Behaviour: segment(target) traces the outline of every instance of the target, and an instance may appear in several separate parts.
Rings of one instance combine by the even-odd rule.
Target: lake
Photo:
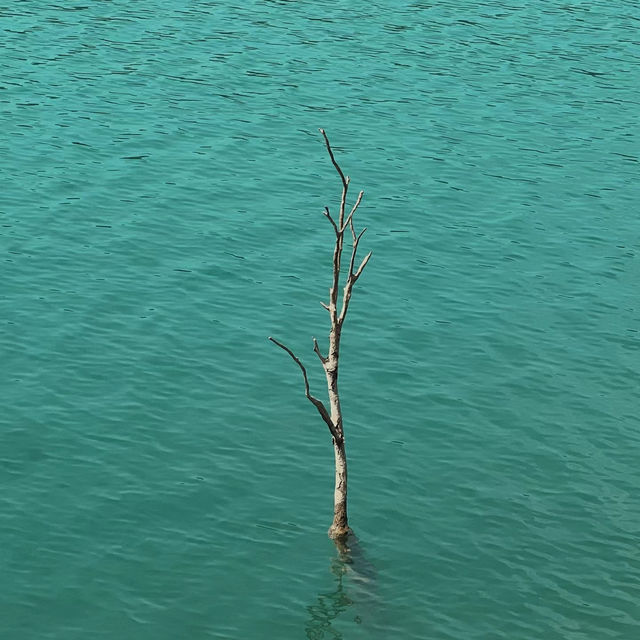
[[[636,1],[455,1],[118,0],[53,3],[33,0],[4,4],[0,66],[0,249],[4,267],[0,294],[2,411],[0,415],[0,635],[12,640],[335,639],[635,639],[640,626],[640,418],[640,186],[640,14]],[[340,185],[317,128],[325,128],[354,192],[366,191],[355,224],[368,229],[359,246],[374,255],[355,288],[343,336],[340,378],[350,470],[350,523],[358,538],[352,553],[340,554],[326,534],[332,516],[333,454],[328,430],[305,397],[299,369],[267,336],[289,345],[307,365],[313,393],[324,398],[323,373],[313,351],[313,336],[325,347],[333,231],[321,211],[339,203]]]

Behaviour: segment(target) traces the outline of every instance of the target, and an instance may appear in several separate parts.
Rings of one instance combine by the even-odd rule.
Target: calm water
[[[640,10],[635,0],[546,1],[223,1],[123,0],[50,3],[14,0],[1,7],[0,110],[1,393],[0,468],[0,637],[13,640],[334,639],[634,639],[640,636],[640,425],[638,414],[640,371],[640,186]],[[333,461],[328,432],[303,395],[299,370],[266,336],[283,339],[306,360],[317,395],[323,390],[310,336],[326,337],[326,315],[320,306],[329,285],[331,229],[321,214],[324,204],[336,205],[339,185],[316,128],[326,128],[355,189],[367,190],[358,223],[370,228],[361,245],[375,254],[354,295],[344,339],[342,382],[351,468],[351,520],[360,542],[350,558],[341,559],[326,536],[331,510]]]

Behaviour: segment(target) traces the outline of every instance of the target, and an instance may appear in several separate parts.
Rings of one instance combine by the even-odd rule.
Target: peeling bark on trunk
[[[329,208],[325,207],[324,214],[331,224],[335,234],[335,242],[333,254],[333,275],[329,293],[329,304],[320,303],[329,313],[331,324],[327,357],[322,355],[318,342],[313,338],[314,349],[325,371],[330,410],[327,410],[323,402],[311,394],[306,370],[303,364],[288,347],[271,337],[269,339],[288,353],[302,371],[305,388],[305,395],[316,408],[327,425],[331,434],[334,448],[335,466],[334,517],[328,535],[338,543],[344,540],[350,532],[347,513],[347,462],[343,424],[343,418],[338,387],[338,378],[341,332],[348,309],[354,285],[362,273],[372,255],[370,251],[355,270],[355,263],[358,246],[366,227],[357,235],[353,223],[353,217],[360,204],[364,191],[360,192],[350,212],[346,215],[346,204],[350,178],[344,174],[334,158],[333,152],[324,130],[320,129],[332,163],[339,175],[342,183],[342,191],[337,221],[331,214]],[[341,307],[339,301],[341,266],[345,234],[348,229],[352,240],[351,253],[346,279],[342,288]]]

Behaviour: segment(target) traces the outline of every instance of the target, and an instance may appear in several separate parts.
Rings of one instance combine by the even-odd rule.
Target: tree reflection
[[[331,559],[330,570],[334,578],[335,589],[319,594],[315,603],[306,607],[310,618],[305,626],[306,635],[309,640],[320,640],[327,639],[342,640],[343,634],[332,627],[332,622],[354,604],[364,604],[348,595],[347,590],[355,596],[360,595],[371,596],[370,584],[366,590],[352,590],[360,582],[369,583],[375,579],[373,567],[367,562],[355,536],[351,533],[346,543],[336,543],[337,549],[337,555]],[[356,615],[353,620],[359,624],[361,620],[360,616]]]

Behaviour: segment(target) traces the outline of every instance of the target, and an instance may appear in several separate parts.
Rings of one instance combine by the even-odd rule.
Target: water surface
[[[639,513],[639,210],[640,16],[636,2],[316,1],[181,2],[150,0],[51,4],[36,0],[8,3],[1,12],[0,113],[1,388],[0,635],[21,640],[238,638],[558,639],[637,638],[640,619]],[[266,336],[285,340],[307,363],[317,395],[323,388],[310,337],[326,337],[326,315],[320,306],[329,284],[331,230],[321,208],[338,204],[339,184],[316,130],[325,127],[354,189],[367,191],[357,224],[369,227],[361,246],[375,252],[353,298],[345,334],[341,377],[351,468],[351,520],[362,547],[361,566],[344,562],[326,536],[331,514],[332,454],[327,430],[303,395],[298,369]]]

